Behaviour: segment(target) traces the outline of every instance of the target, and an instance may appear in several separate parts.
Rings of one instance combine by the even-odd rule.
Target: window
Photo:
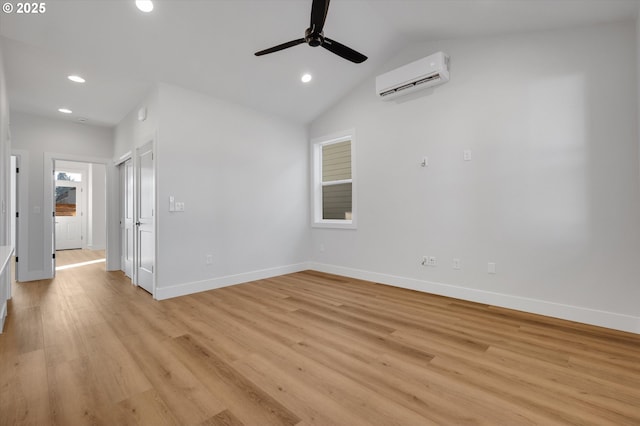
[[[71,172],[63,171],[55,171],[54,174],[56,176],[56,180],[66,181],[81,182],[82,180],[82,174],[80,173]]]
[[[56,197],[55,201],[56,205],[56,216],[76,216],[77,197],[76,196],[76,187],[62,186],[56,186],[55,190],[56,192]]]
[[[314,188],[313,225],[320,227],[355,228],[355,197],[353,157],[354,151],[354,141],[353,132],[336,137],[323,139],[313,143],[313,156]]]
[[[55,195],[55,216],[76,216],[77,199],[76,194],[77,189],[75,184],[65,183],[68,182],[82,182],[82,174],[80,173],[59,170],[55,170],[54,175],[56,180]]]

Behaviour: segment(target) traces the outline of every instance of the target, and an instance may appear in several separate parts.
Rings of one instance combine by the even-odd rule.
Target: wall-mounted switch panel
[[[492,262],[489,262],[488,265],[488,273],[491,274],[496,274],[496,263]]]

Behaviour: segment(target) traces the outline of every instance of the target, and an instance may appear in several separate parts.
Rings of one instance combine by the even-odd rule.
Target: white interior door
[[[153,294],[155,251],[154,218],[154,159],[152,142],[148,142],[145,146],[136,150],[137,159],[136,164],[137,187],[136,198],[137,209],[136,210],[137,218],[136,222],[137,246],[135,263],[137,284],[147,291]]]
[[[55,192],[55,250],[76,249],[82,248],[83,242],[82,227],[83,213],[82,202],[83,190],[81,182],[65,181],[56,181]]]
[[[121,246],[122,260],[121,264],[124,274],[133,280],[134,249],[135,227],[134,226],[135,221],[134,214],[134,174],[132,160],[130,159],[123,163],[120,167],[121,195],[121,217],[120,221],[121,227],[121,234],[122,248]]]

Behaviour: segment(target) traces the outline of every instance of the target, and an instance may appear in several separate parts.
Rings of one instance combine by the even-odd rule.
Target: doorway
[[[135,197],[136,203],[136,228],[135,273],[138,285],[153,295],[155,285],[154,280],[155,258],[155,174],[153,146],[153,140],[136,150],[136,163],[135,167],[136,175]]]
[[[15,281],[19,281],[20,274],[17,267],[18,253],[18,242],[19,244],[18,231],[19,212],[18,203],[18,191],[19,157],[15,155],[11,155],[10,160],[10,244],[14,250],[14,259],[13,275],[12,279]]]
[[[154,141],[151,140],[126,157],[123,157],[118,165],[119,178],[120,234],[120,268],[125,275],[130,278],[133,284],[142,288],[153,296],[155,291],[155,253],[156,249],[155,234],[155,174]]]
[[[121,202],[120,203],[120,222],[121,244],[121,269],[135,284],[134,271],[134,249],[135,233],[134,224],[135,220],[134,215],[134,179],[133,162],[131,158],[119,165]]]
[[[54,235],[53,240],[55,253],[59,254],[63,250],[78,250],[101,253],[103,259],[106,246],[106,169],[104,164],[99,164],[60,160],[54,160]]]

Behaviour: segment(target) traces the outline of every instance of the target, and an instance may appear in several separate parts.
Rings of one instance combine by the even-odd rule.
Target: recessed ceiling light
[[[68,78],[70,80],[77,83],[85,83],[85,79],[77,75],[69,75]]]
[[[304,83],[308,83],[312,80],[312,76],[309,74],[307,73],[303,75],[302,74],[301,81]]]
[[[67,108],[59,108],[58,111],[62,113],[69,114],[73,113],[71,112],[73,111]]]
[[[137,8],[143,12],[147,13],[152,11],[154,7],[153,2],[150,0],[136,0],[136,4]]]

